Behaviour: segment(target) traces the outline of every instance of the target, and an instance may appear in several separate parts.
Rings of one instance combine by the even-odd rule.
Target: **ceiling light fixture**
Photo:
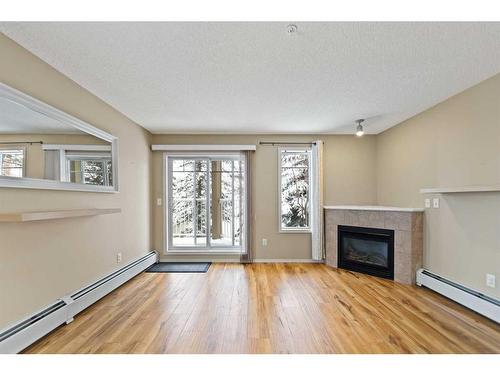
[[[288,25],[287,26],[287,32],[290,34],[297,32],[298,27],[296,27],[298,26],[294,24],[290,24]]]
[[[356,129],[356,133],[355,133],[357,137],[360,137],[364,135],[364,131],[362,123],[366,120],[362,119],[359,119],[357,120],[356,121],[357,125]]]

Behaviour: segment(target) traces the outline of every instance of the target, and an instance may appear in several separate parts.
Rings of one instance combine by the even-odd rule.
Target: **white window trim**
[[[42,144],[42,150],[53,150],[76,151],[107,151],[111,152],[112,148],[111,145],[95,145],[77,144],[79,145],[73,144]]]
[[[282,215],[281,206],[281,185],[282,181],[281,170],[281,155],[282,151],[303,151],[305,150],[309,152],[308,164],[309,172],[309,185],[308,200],[310,201],[311,195],[310,197],[311,185],[312,182],[311,177],[311,167],[312,169],[311,161],[311,147],[278,147],[277,151],[278,151],[277,157],[278,163],[278,215],[278,233],[289,234],[294,233],[298,234],[311,233],[312,231],[310,220],[309,221],[309,227],[293,228],[283,228],[281,220]]]
[[[222,145],[207,144],[203,145],[197,144],[199,145],[173,144],[155,144],[151,146],[152,151],[184,151],[188,152],[197,151],[233,151],[256,150],[256,145],[248,144],[250,145],[234,145],[230,144]]]
[[[0,142],[0,150],[22,150],[23,154],[22,176],[21,178],[25,178],[26,174],[26,170],[27,150],[27,146],[21,143],[19,146],[15,145],[11,145],[1,144]],[[3,176],[1,177],[8,178],[18,178],[20,177],[15,177]]]
[[[206,156],[213,157],[225,157],[232,156],[236,158],[240,157],[239,153],[229,152],[197,152],[198,150],[190,153],[180,152],[164,152],[163,155],[163,240],[163,251],[164,255],[184,255],[188,254],[197,255],[235,255],[246,254],[245,242],[245,232],[241,237],[241,246],[213,247],[209,248],[203,247],[173,247],[170,243],[169,231],[171,230],[170,216],[169,209],[170,205],[169,180],[170,173],[169,168],[169,158],[198,158]],[[243,213],[240,225],[245,228],[244,222],[246,215]],[[246,209],[243,203],[244,199],[242,199],[241,207],[244,213]],[[207,218],[207,227],[208,235],[210,235],[209,221]],[[210,202],[210,191],[207,191],[207,198]]]

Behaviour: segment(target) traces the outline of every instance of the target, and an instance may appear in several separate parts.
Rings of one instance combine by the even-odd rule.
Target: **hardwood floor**
[[[74,322],[59,328],[27,349],[25,353],[500,353],[500,326],[429,290],[315,264],[213,264],[207,274],[172,274],[142,273],[76,317]]]

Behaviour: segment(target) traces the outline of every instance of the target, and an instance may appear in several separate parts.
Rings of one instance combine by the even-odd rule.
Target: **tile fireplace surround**
[[[376,206],[325,206],[325,218],[326,264],[337,269],[338,246],[337,229],[338,225],[344,225],[362,227],[388,229],[394,230],[394,281],[406,284],[415,284],[416,271],[422,267],[423,251],[423,209]]]

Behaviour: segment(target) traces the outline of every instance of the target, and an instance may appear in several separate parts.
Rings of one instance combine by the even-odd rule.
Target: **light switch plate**
[[[268,244],[268,242],[266,238],[263,238],[262,241],[262,246],[266,247]]]
[[[433,206],[433,208],[439,208],[440,202],[439,203],[439,198],[433,198],[432,202]]]
[[[489,287],[495,288],[496,280],[495,275],[491,274],[486,274],[486,285]]]
[[[431,208],[431,202],[430,198],[426,198],[424,202],[425,208]]]
[[[162,198],[157,198],[156,202],[157,206],[161,206],[162,204]]]

